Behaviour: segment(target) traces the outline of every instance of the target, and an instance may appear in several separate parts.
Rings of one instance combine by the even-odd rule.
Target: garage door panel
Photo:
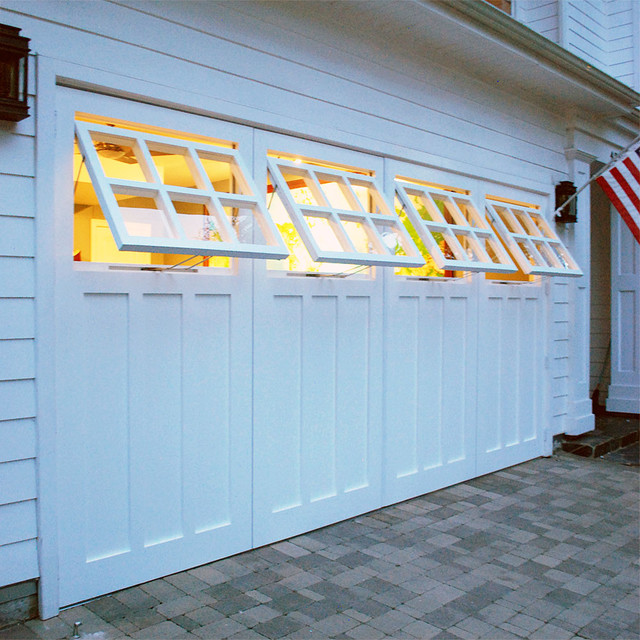
[[[541,287],[537,285],[522,286],[482,284],[478,331],[479,335],[478,370],[485,375],[478,375],[478,474],[487,473],[540,455],[542,444],[544,388],[544,353],[545,337],[543,319],[544,308]]]
[[[123,374],[121,364],[127,362],[129,334],[129,296],[122,294],[86,294],[83,298],[84,321],[81,325],[80,341],[84,348],[83,358],[78,361],[76,385],[78,391],[82,380],[87,381],[86,392],[77,396],[81,402],[77,416],[78,426],[84,430],[81,443],[87,448],[82,464],[84,481],[81,485],[85,498],[79,503],[87,506],[83,511],[85,534],[85,551],[87,560],[92,561],[131,551],[130,497],[130,473],[128,458],[129,419],[127,397],[128,372]],[[95,430],[93,418],[102,426]],[[95,500],[95,495],[101,495],[103,500]],[[104,508],[103,499],[110,507]]]
[[[246,467],[250,462],[247,455],[244,460],[231,461],[232,443],[231,425],[233,412],[245,413],[244,422],[249,420],[244,404],[232,407],[232,360],[236,356],[231,347],[232,295],[223,294],[197,294],[185,301],[184,312],[195,325],[207,329],[199,332],[184,332],[184,349],[183,431],[185,502],[185,518],[191,530],[200,533],[230,524],[234,519],[231,491],[238,488],[232,482],[231,465],[238,463]]]
[[[443,284],[405,281],[389,274],[387,285],[385,344],[385,432],[386,438],[384,491],[386,503],[391,503],[424,493],[472,477],[475,466],[475,440],[474,419],[475,409],[474,372],[476,347],[473,320],[475,306],[468,283],[448,283],[447,292],[443,292]]]
[[[251,501],[237,496],[251,496],[251,393],[244,374],[250,366],[251,318],[241,301],[235,300],[222,281],[217,296],[195,291],[185,281],[182,292],[150,292],[136,286],[120,293],[81,293],[67,298],[73,311],[66,316],[67,350],[60,355],[60,366],[66,373],[59,402],[59,416],[64,426],[60,435],[60,545],[61,603],[69,604],[251,548]],[[244,326],[246,339],[238,340]]]
[[[132,479],[136,500],[133,510],[137,517],[135,530],[141,533],[142,544],[146,547],[183,537],[182,475],[183,469],[181,397],[182,393],[182,348],[181,339],[182,297],[174,294],[144,293],[134,302],[136,310],[132,319],[130,393],[129,400],[131,409],[130,430],[132,460],[136,461]]]
[[[339,488],[341,493],[370,488],[372,475],[377,469],[376,460],[371,451],[372,439],[372,428],[380,429],[379,421],[372,413],[372,404],[380,390],[376,388],[377,382],[372,376],[379,365],[370,359],[378,357],[381,337],[375,325],[376,321],[372,314],[381,315],[380,300],[373,300],[368,296],[347,295],[343,300],[340,310],[337,369],[334,376],[337,395],[337,424],[340,479]]]
[[[374,282],[345,283],[306,281],[307,293],[295,293],[299,284],[276,277],[263,283],[256,301],[255,331],[254,430],[254,542],[256,546],[328,524],[374,508],[379,504],[380,446],[381,421],[378,407],[381,399],[379,350],[375,356],[372,351],[381,348],[381,321],[380,295],[345,295],[342,290],[380,289]]]

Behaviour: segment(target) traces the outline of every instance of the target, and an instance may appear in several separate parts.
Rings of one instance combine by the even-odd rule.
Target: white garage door
[[[424,168],[187,114],[61,88],[57,96],[55,270],[58,530],[60,605],[66,605],[275,541],[539,455],[544,399],[545,297],[541,284],[502,284],[485,278],[482,271],[514,272],[515,266],[484,215],[483,204],[461,189],[432,185]],[[416,231],[412,236],[399,220],[407,215]],[[425,264],[416,247],[435,256]],[[554,241],[534,238],[541,250]],[[530,242],[521,228],[518,243]]]

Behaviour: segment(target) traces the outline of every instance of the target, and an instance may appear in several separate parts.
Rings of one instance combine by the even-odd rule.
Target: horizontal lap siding
[[[634,29],[640,21],[640,3],[636,0],[517,0],[515,17],[525,25],[558,44],[636,90],[640,90],[640,49],[638,42],[634,42]]]
[[[565,17],[566,21],[566,40],[563,44],[567,49],[607,73],[609,62],[609,20],[606,3],[601,0],[567,0]]]
[[[342,42],[349,50],[339,50],[330,33],[301,34],[290,28],[261,22],[258,18],[237,14],[234,5],[217,7],[213,10],[194,2],[186,12],[184,3],[151,3],[144,5],[145,13],[120,6],[92,5],[92,11],[78,12],[66,3],[30,4],[29,10],[45,19],[73,27],[35,21],[27,25],[42,54],[133,77],[141,77],[162,86],[193,88],[214,98],[212,109],[224,108],[230,117],[252,110],[255,119],[268,125],[306,132],[311,126],[349,144],[352,140],[375,149],[388,148],[417,159],[438,157],[463,166],[515,174],[523,179],[548,181],[548,169],[564,171],[563,132],[552,114],[535,109],[523,101],[515,103],[512,94],[502,94],[470,78],[453,78],[446,70],[426,69],[419,60],[402,60],[373,50],[367,58],[348,39]],[[172,21],[192,22],[194,27],[178,25]],[[21,3],[6,2],[7,7],[25,6]],[[372,58],[383,59],[385,64],[372,64]]]
[[[516,7],[517,14],[516,17],[527,26],[555,43],[559,43],[559,27],[558,0],[517,0]]]
[[[640,21],[640,7],[637,0],[617,0],[608,4],[610,29],[609,50],[609,72],[612,76],[630,86],[640,92],[640,46],[636,32]]]
[[[16,123],[0,122],[0,444],[0,572],[0,587],[33,578],[38,576],[36,545],[36,481],[35,366],[35,308],[34,301],[35,273],[34,262],[35,232],[34,215],[35,211],[34,190],[35,160],[34,117]],[[35,111],[32,86],[29,102],[31,115]],[[36,62],[32,57],[31,61],[32,81]],[[10,24],[19,24],[10,20],[2,20]]]
[[[551,285],[551,324],[552,350],[550,354],[551,398],[552,429],[554,434],[565,432],[565,422],[569,413],[570,339],[571,335],[569,298],[570,292],[570,285],[566,279],[554,278]]]

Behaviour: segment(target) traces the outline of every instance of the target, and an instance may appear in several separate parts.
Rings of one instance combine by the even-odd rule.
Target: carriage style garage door
[[[539,455],[543,398],[544,299],[540,285],[510,287],[479,279],[407,279],[382,264],[423,264],[411,237],[394,227],[395,213],[381,200],[382,184],[375,181],[386,172],[385,192],[393,191],[393,178],[413,171],[371,156],[146,105],[60,88],[57,96],[55,265],[57,474],[60,606],[66,605],[281,539]],[[492,232],[475,227],[460,242],[491,243]],[[203,252],[195,269],[184,269],[190,241]],[[472,211],[461,194],[456,201],[460,211]],[[118,246],[136,248],[124,260]],[[495,256],[496,269],[512,261]],[[275,224],[287,243],[271,235]],[[477,248],[476,263],[490,259]],[[141,134],[129,123],[145,123]]]

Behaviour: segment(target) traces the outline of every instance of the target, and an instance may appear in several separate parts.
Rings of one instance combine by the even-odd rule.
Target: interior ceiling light
[[[98,154],[105,158],[116,160],[123,159],[128,155],[124,148],[116,144],[105,142],[96,142],[95,147]],[[130,158],[130,162],[136,163],[135,158]]]

